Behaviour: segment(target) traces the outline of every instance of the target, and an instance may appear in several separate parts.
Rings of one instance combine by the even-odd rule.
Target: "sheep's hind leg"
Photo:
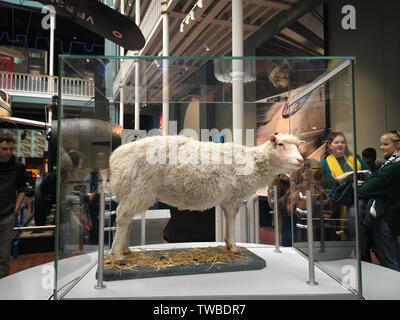
[[[122,245],[122,250],[123,254],[131,252],[129,248],[130,241],[131,235],[132,223],[133,221],[131,220],[127,222],[128,224],[128,228],[126,237],[124,237]]]
[[[117,213],[117,227],[116,232],[111,251],[111,253],[116,261],[123,261],[123,254],[124,250],[124,246],[128,240],[127,239],[129,230],[129,226],[131,219],[126,219],[126,217],[123,217]]]
[[[122,202],[120,202],[117,208],[117,228],[114,240],[111,251],[111,254],[113,254],[116,261],[124,261],[123,254],[127,252],[130,252],[129,245],[131,225],[133,216],[138,212],[142,212],[146,210],[155,203],[155,199],[143,199],[139,206],[137,206],[130,204],[126,207],[122,207]]]
[[[230,251],[234,252],[237,250],[235,238],[235,221],[238,209],[239,208],[223,207],[225,219],[226,220],[225,241],[227,247]]]

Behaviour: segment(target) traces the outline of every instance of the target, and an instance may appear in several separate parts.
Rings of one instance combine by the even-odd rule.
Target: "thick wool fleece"
[[[130,143],[122,145],[113,152],[110,158],[110,168],[111,172],[110,187],[118,202],[117,217],[117,233],[120,225],[129,223],[134,215],[146,210],[158,200],[182,210],[203,210],[220,205],[226,211],[232,212],[234,218],[240,205],[258,189],[265,186],[273,180],[275,176],[281,173],[287,173],[293,170],[293,164],[300,156],[297,149],[300,142],[297,137],[286,134],[279,134],[274,141],[268,141],[262,145],[255,147],[249,147],[228,143],[223,144],[210,142],[202,142],[183,136],[159,136],[149,137]],[[117,235],[114,242],[122,241]],[[126,250],[127,244],[123,244]]]

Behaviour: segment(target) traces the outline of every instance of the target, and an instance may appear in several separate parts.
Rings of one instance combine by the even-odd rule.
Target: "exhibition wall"
[[[368,147],[375,147],[380,158],[379,145],[379,137],[386,131],[399,128],[400,118],[400,92],[397,87],[400,64],[398,57],[400,46],[399,34],[400,30],[400,21],[397,16],[400,11],[400,2],[395,0],[380,1],[376,0],[337,0],[328,2],[327,11],[327,42],[329,55],[343,55],[354,56],[356,60],[354,69],[355,75],[355,93],[357,148],[359,152]],[[355,29],[342,29],[342,19],[346,16],[341,12],[344,5],[352,5],[355,9]],[[336,114],[332,116],[332,126],[335,125]]]

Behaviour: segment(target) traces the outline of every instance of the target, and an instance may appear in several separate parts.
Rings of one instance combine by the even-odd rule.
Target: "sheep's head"
[[[303,158],[299,152],[298,148],[301,142],[298,138],[292,135],[288,134],[280,134],[271,135],[269,140],[270,146],[270,159],[278,165],[283,170],[279,173],[289,173],[295,170],[299,169],[303,166],[304,162]]]

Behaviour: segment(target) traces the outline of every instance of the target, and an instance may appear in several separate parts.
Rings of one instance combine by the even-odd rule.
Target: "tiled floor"
[[[11,274],[25,270],[29,268],[30,268],[53,261],[54,261],[54,252],[49,252],[47,253],[42,253],[28,254],[18,255],[16,259],[14,259],[11,255],[10,258],[10,269],[9,274]]]
[[[15,260],[12,255],[10,258],[10,267],[9,274],[13,274],[33,267],[53,261],[54,261],[54,252],[52,251],[50,252],[39,253],[25,254],[19,254]],[[32,218],[32,211],[30,207],[34,202],[28,202],[28,206],[26,210],[25,208],[24,214],[19,216],[19,222],[18,220],[20,226],[35,226],[35,221],[33,216]],[[19,234],[19,237],[23,238],[27,238],[49,236],[55,231],[52,230],[45,230],[40,232],[30,231],[25,231]],[[54,225],[55,205],[50,214],[47,216],[45,225]]]

